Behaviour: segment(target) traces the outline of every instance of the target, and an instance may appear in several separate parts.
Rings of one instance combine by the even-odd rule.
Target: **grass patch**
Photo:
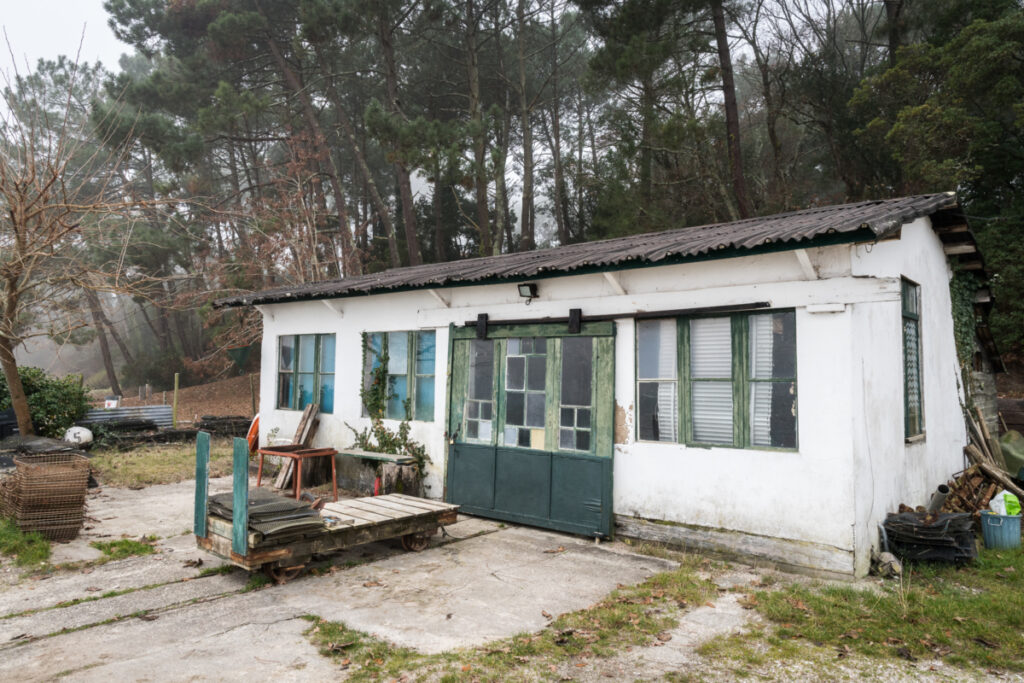
[[[267,575],[260,573],[251,573],[245,586],[241,592],[249,592],[261,589],[273,583],[273,582]]]
[[[22,532],[13,520],[5,518],[0,518],[0,554],[11,557],[17,566],[24,567],[38,565],[47,561],[51,553],[51,546],[49,541],[37,532]]]
[[[151,537],[147,537],[145,541],[141,541],[129,539],[123,539],[112,541],[93,541],[90,546],[99,550],[104,554],[106,560],[118,560],[133,556],[138,556],[151,554],[155,552],[155,548],[153,547]]]
[[[214,575],[224,575],[232,573],[235,570],[233,565],[224,564],[217,567],[209,567],[202,569],[199,573],[199,577],[206,577]]]
[[[481,647],[434,655],[424,655],[405,648],[398,648],[340,624],[310,617],[314,624],[306,633],[323,655],[333,658],[343,667],[351,667],[350,677],[355,680],[394,679],[408,673],[412,679],[434,677],[440,680],[504,680],[512,677],[547,678],[561,666],[614,655],[628,647],[653,644],[660,634],[678,624],[678,616],[690,606],[701,605],[717,592],[713,584],[697,577],[694,562],[688,558],[686,565],[676,570],[655,575],[640,585],[618,588],[596,605],[558,617],[539,633],[518,635]]]
[[[90,463],[97,476],[106,486],[135,488],[159,484],[174,483],[195,478],[195,444],[180,444],[151,444],[140,446],[129,451],[101,450],[96,452]],[[232,472],[232,441],[227,438],[216,438],[211,442],[210,477],[226,476]]]
[[[969,669],[1024,671],[1024,550],[983,551],[975,564],[961,568],[931,564],[907,566],[903,580],[887,582],[877,588],[853,585],[794,584],[750,593],[745,599],[775,627],[709,643],[699,650],[703,656],[722,657],[755,666],[761,662],[794,658],[795,645],[825,647],[831,659],[855,653],[869,657],[896,661],[941,660],[948,664]]]

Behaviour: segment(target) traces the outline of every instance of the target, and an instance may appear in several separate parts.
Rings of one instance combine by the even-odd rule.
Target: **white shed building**
[[[364,333],[373,347],[388,337],[390,378],[397,397],[388,407],[389,417],[401,418],[407,398],[413,434],[430,454],[425,480],[427,496],[453,501],[474,514],[588,535],[626,534],[759,557],[781,565],[832,574],[864,575],[878,540],[877,524],[901,502],[923,503],[938,484],[963,467],[963,392],[955,342],[949,283],[954,267],[982,270],[981,260],[952,193],[817,208],[762,218],[449,263],[404,268],[330,282],[276,289],[222,300],[217,306],[255,305],[262,312],[261,439],[274,429],[291,434],[306,403],[319,402],[322,413],[316,445],[344,447],[353,443],[349,426],[366,426],[359,390],[364,380]]]

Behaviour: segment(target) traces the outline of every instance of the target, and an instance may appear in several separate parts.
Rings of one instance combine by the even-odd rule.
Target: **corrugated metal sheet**
[[[893,234],[905,223],[919,217],[958,206],[954,193],[933,194],[821,207],[757,218],[570,245],[549,249],[387,270],[379,273],[301,286],[280,288],[218,300],[214,306],[225,307],[360,295],[399,289],[427,288],[500,279],[522,279],[571,272],[582,268],[625,267],[657,263],[669,259],[681,259],[706,256],[720,250],[747,250],[783,243],[795,248],[817,237],[868,230],[878,239]]]
[[[138,419],[145,419],[154,422],[158,427],[169,428],[173,427],[172,414],[172,407],[168,405],[154,405],[152,406],[126,406],[113,409],[94,409],[89,411],[83,419],[78,422],[81,424],[100,423],[115,420]]]

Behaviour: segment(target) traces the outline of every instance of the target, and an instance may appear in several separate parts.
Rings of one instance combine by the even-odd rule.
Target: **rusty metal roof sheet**
[[[430,288],[505,280],[515,280],[568,274],[577,271],[607,270],[712,257],[719,251],[722,257],[742,255],[743,251],[772,248],[799,248],[827,235],[854,237],[866,234],[880,239],[896,233],[903,224],[922,216],[958,207],[954,193],[939,193],[812,208],[769,216],[568,245],[554,248],[386,270],[382,272],[330,281],[278,288],[220,299],[214,303],[216,308],[353,296],[400,290]]]

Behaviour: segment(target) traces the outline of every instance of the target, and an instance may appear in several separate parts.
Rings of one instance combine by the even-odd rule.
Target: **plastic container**
[[[1006,549],[1019,548],[1021,544],[1021,515],[1000,515],[987,511],[982,511],[981,516],[982,529],[985,547],[989,549]]]

